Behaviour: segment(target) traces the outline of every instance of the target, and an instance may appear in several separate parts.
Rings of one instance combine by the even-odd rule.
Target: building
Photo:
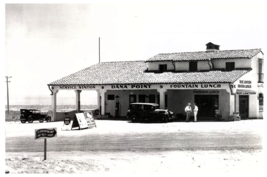
[[[171,53],[165,53],[156,55],[145,61],[102,62],[84,69],[48,84],[52,97],[52,106],[54,114],[54,120],[60,120],[63,118],[56,113],[56,95],[59,90],[74,90],[76,93],[76,111],[80,111],[80,100],[81,92],[85,90],[95,90],[98,95],[98,106],[102,115],[109,114],[113,116],[126,116],[129,104],[133,102],[144,102],[159,103],[160,108],[167,108],[177,114],[184,114],[184,107],[189,103],[195,103],[199,106],[198,120],[205,119],[213,119],[215,115],[215,110],[219,110],[223,118],[227,118],[235,112],[240,112],[241,118],[261,118],[260,110],[263,104],[263,63],[264,55],[261,49],[231,50],[220,50],[218,45],[209,42],[206,46],[206,51]]]

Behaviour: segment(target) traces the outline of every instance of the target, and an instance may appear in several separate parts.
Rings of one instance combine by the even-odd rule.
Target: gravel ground
[[[231,151],[178,151],[137,153],[135,152],[115,152],[111,153],[107,152],[56,152],[49,152],[47,155],[47,160],[43,161],[43,154],[39,153],[27,153],[27,155],[23,155],[23,153],[6,153],[6,160],[7,169],[10,174],[75,174],[80,174],[91,173],[95,174],[110,173],[125,173],[129,174],[150,173],[168,173],[172,174],[176,173],[199,174],[231,174],[235,173],[242,174],[263,174],[263,162],[262,151],[258,150],[250,152],[244,152],[237,150]]]
[[[6,171],[12,174],[69,174],[109,174],[113,173],[118,174],[141,174],[145,173],[162,174],[166,173],[171,174],[183,173],[190,174],[255,174],[253,175],[263,174],[263,150],[260,148],[252,150],[242,150],[238,149],[232,150],[171,150],[165,151],[161,149],[156,151],[107,151],[47,151],[47,160],[43,161],[43,152],[22,152],[6,151],[5,156]],[[95,135],[118,135],[122,136],[131,134],[140,135],[146,133],[171,133],[179,131],[194,131],[203,132],[203,134],[210,133],[214,131],[226,132],[228,131],[234,133],[251,132],[258,135],[263,132],[263,120],[247,120],[249,121],[229,122],[197,122],[183,123],[177,122],[165,124],[132,124],[125,121],[96,121],[97,128],[90,129],[79,131],[60,131],[63,122],[23,124],[16,122],[9,122],[5,124],[5,135],[7,140],[17,138],[23,138],[27,137],[33,139],[34,129],[49,127],[58,127],[58,137],[67,138],[83,137],[89,134]],[[48,139],[48,143],[53,143]]]

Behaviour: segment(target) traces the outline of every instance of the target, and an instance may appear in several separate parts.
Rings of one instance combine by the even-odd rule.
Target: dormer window
[[[159,67],[159,72],[161,73],[167,71],[167,64],[160,64]]]
[[[235,62],[226,62],[226,71],[231,71],[235,69]]]
[[[198,70],[197,65],[197,61],[190,61],[189,64],[189,71],[194,72]]]

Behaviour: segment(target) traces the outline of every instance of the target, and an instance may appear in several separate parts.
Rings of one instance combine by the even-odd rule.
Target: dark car
[[[159,109],[159,105],[155,103],[131,103],[128,111],[127,114],[128,119],[129,119],[133,122],[141,122],[145,121],[160,122],[167,122],[175,118],[173,114],[173,112],[169,111],[166,109]]]
[[[28,123],[33,123],[33,121],[39,121],[40,123],[45,122],[43,121],[50,122],[51,120],[51,111],[49,111],[46,113],[41,113],[41,111],[36,109],[20,109],[21,115],[20,114],[20,119],[21,123],[26,123],[28,120]]]

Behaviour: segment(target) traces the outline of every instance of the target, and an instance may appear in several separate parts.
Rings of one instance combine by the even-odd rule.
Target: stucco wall
[[[234,82],[234,84],[236,87],[236,89],[245,90],[251,90],[256,92],[256,94],[250,95],[249,96],[249,118],[255,118],[259,117],[259,103],[258,96],[261,91],[259,87],[258,86],[259,75],[258,74],[259,71],[258,58],[262,58],[263,60],[263,56],[262,53],[260,53],[250,59],[251,66],[253,69],[243,76],[238,79],[238,80]],[[240,80],[247,81],[251,81],[251,84],[244,84],[247,85],[251,85],[251,88],[238,88],[238,85],[243,83],[240,83]]]
[[[173,66],[172,62],[149,62],[148,65],[148,70],[151,71],[159,70],[159,65],[163,64],[167,64],[167,70],[174,70],[174,66]]]
[[[212,60],[213,65],[214,69],[222,69],[224,68],[225,70],[225,63],[228,62],[235,62],[235,67],[236,69],[241,68],[251,68],[251,60],[249,59],[215,59],[217,60]]]
[[[168,90],[167,94],[168,96],[168,109],[172,111],[176,114],[183,113],[181,114],[185,114],[184,111],[185,106],[189,103],[193,104],[195,102],[194,99],[194,95],[193,90]],[[219,108],[221,111],[223,119],[224,118],[228,117],[230,114],[231,109],[230,108],[230,93],[229,93],[225,90],[219,90]]]
[[[210,61],[198,61],[198,71],[206,70],[210,70],[210,66],[208,62]]]
[[[120,97],[119,100],[121,107],[121,115],[119,116],[125,116],[127,115],[127,111],[129,107],[129,96],[132,92],[133,95],[136,95],[136,101],[139,102],[139,97],[140,93],[142,96],[143,94],[148,95],[156,95],[155,98],[157,103],[157,95],[159,94],[156,90],[144,91],[146,90],[141,91],[137,90],[129,90],[123,91],[119,90],[115,91],[111,90],[109,90],[105,93],[106,105],[106,113],[110,113],[113,116],[115,116],[115,111],[116,99],[112,100],[108,100],[107,98],[109,94],[112,95],[116,96],[118,95]],[[147,101],[148,103],[148,100]]]
[[[189,62],[187,61],[185,62],[175,62],[176,71],[188,71],[189,69]]]

